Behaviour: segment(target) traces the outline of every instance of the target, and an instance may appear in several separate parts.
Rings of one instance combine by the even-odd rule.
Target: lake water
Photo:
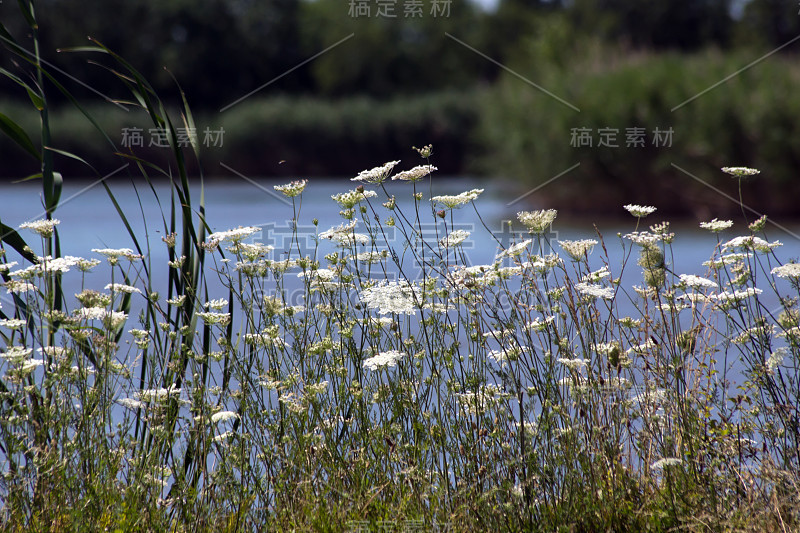
[[[257,182],[212,180],[205,183],[206,216],[212,231],[220,231],[241,226],[259,226],[263,228],[262,241],[281,250],[281,239],[291,232],[292,204],[273,190],[273,185],[287,182],[263,180]],[[512,235],[503,221],[513,219],[515,232],[522,229],[515,212],[535,208],[523,201],[509,205],[519,194],[506,187],[465,179],[444,179],[417,186],[427,199],[430,194],[454,194],[474,188],[486,188],[476,203],[482,222],[471,205],[453,212],[454,229],[465,229],[472,233],[463,247],[471,264],[489,263],[499,250],[497,242],[483,226],[487,227],[506,245],[513,242]],[[132,241],[101,184],[86,181],[65,183],[60,206],[54,216],[62,221],[59,227],[64,255],[89,256],[91,248],[114,247],[132,247]],[[139,199],[132,184],[112,179],[109,184],[139,237],[147,233],[154,243],[154,252],[166,255],[159,239],[164,235],[161,211],[152,191],[143,183],[138,186]],[[319,219],[319,232],[342,223],[337,204],[331,200],[330,195],[353,188],[353,183],[345,179],[333,180],[311,179],[303,195],[298,218],[301,233],[313,234],[312,218]],[[673,270],[677,273],[704,274],[706,270],[701,264],[711,256],[718,238],[712,233],[699,229],[697,222],[672,222],[671,230],[675,232]],[[39,183],[0,184],[0,221],[16,229],[23,222],[44,217]],[[637,220],[626,215],[621,206],[609,206],[609,213],[624,215],[619,219],[598,221],[597,225],[604,237],[612,260],[620,259],[623,251],[616,233],[626,234],[634,230]],[[560,239],[597,238],[591,221],[559,213],[549,236],[553,241]],[[785,227],[792,234],[768,225],[769,240],[780,240],[785,244],[778,251],[780,257],[797,256],[800,251],[800,228],[796,224]],[[413,214],[410,202],[411,185],[407,183],[388,183],[387,188],[407,215]],[[424,232],[430,231],[430,239],[437,236],[428,207],[421,211]],[[744,223],[736,221],[734,227],[720,235],[723,241],[734,236],[748,233]],[[168,213],[169,185],[164,181],[155,188]],[[663,221],[656,213],[648,217],[638,230],[647,230],[645,226]],[[192,189],[192,204],[199,205],[199,186]],[[589,259],[600,267],[599,251],[597,247]],[[380,196],[374,199],[378,211],[387,214],[378,204],[386,199]],[[23,231],[23,237],[30,240],[31,234]]]

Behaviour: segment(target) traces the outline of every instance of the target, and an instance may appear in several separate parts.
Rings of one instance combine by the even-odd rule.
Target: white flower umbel
[[[591,239],[585,239],[581,240],[569,240],[559,241],[559,244],[570,257],[573,261],[580,261],[590,253],[598,241]]]
[[[758,237],[750,235],[736,237],[722,244],[723,249],[731,249],[752,250],[764,253],[768,252],[777,247],[782,245],[781,241],[777,241],[770,243]]]
[[[110,283],[105,286],[105,290],[109,290],[113,292],[120,292],[124,293],[131,294],[135,292],[141,294],[141,290],[135,287],[129,285],[118,283]]]
[[[657,208],[652,206],[644,206],[633,204],[628,204],[623,207],[625,208],[629,213],[635,217],[639,218],[643,218],[655,212]]]
[[[420,165],[406,171],[401,172],[393,176],[391,180],[413,181],[417,181],[429,175],[434,171],[439,170],[434,165]]]
[[[368,198],[377,197],[377,192],[369,190],[367,191],[352,190],[344,193],[340,193],[332,195],[331,198],[339,204],[344,209],[352,209],[354,206]],[[363,189],[363,187],[359,187],[359,189]]]
[[[600,285],[587,283],[578,283],[574,286],[580,293],[597,298],[601,298],[610,300],[614,298],[615,290],[610,287],[604,287]]]
[[[226,241],[230,241],[236,243],[241,241],[251,235],[260,231],[259,227],[240,227],[238,228],[220,232],[216,232],[209,235],[206,241],[208,243],[217,243]]]
[[[497,255],[495,259],[497,261],[507,257],[515,257],[521,255],[527,248],[532,242],[531,238],[521,242],[510,246]]]
[[[543,210],[522,212],[518,212],[517,215],[519,221],[527,227],[529,232],[533,234],[542,234],[550,226],[557,216],[557,211],[553,209]]]
[[[726,173],[735,177],[740,178],[747,177],[759,174],[760,171],[752,168],[746,167],[724,167],[720,169]]]
[[[454,209],[459,208],[468,203],[475,200],[480,194],[484,192],[484,189],[472,189],[472,190],[461,193],[457,195],[445,195],[435,196],[431,198],[431,201],[436,204],[440,204],[449,209]]]
[[[18,229],[28,229],[46,238],[52,236],[54,229],[54,227],[60,223],[58,219],[47,220],[43,219],[38,221],[27,222],[20,225]]]
[[[574,359],[562,358],[558,358],[557,361],[571,370],[578,370],[587,366],[590,360],[579,358]]]
[[[470,233],[467,231],[458,229],[453,231],[447,236],[440,240],[439,245],[443,248],[450,248],[461,244],[465,240],[469,237]]]
[[[795,279],[800,278],[800,263],[789,263],[781,266],[776,267],[771,270],[771,274],[778,277],[788,279]]]
[[[403,357],[407,355],[406,353],[395,350],[391,350],[389,351],[385,351],[363,361],[363,367],[374,371],[383,367],[391,367],[396,366],[397,362]]]
[[[307,184],[307,180],[303,179],[304,180],[297,180],[285,185],[278,185],[274,186],[274,189],[279,192],[290,198],[300,195],[303,191]]]
[[[361,300],[366,303],[369,308],[374,309],[378,309],[380,315],[389,313],[415,315],[417,306],[415,302],[415,295],[417,290],[411,283],[406,280],[402,280],[397,282],[390,282],[384,281],[380,284],[374,287],[368,288],[363,290],[360,295]]]
[[[733,225],[733,222],[729,220],[723,220],[721,221],[716,218],[708,222],[701,222],[699,226],[703,229],[706,229],[712,232],[717,233],[729,228]]]
[[[212,423],[216,423],[223,422],[230,420],[239,419],[240,417],[238,414],[232,411],[220,411],[220,412],[213,414],[211,418]]]
[[[715,288],[719,287],[717,283],[709,279],[694,275],[682,274],[679,277],[681,284],[694,289]]]
[[[392,170],[400,161],[390,161],[382,165],[369,170],[365,170],[359,173],[356,177],[351,179],[351,181],[366,183],[379,184],[386,180],[389,174]]]

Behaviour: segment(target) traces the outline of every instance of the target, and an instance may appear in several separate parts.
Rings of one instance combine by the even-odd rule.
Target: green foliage
[[[796,213],[796,149],[800,134],[788,118],[800,112],[800,105],[792,93],[800,73],[793,61],[776,57],[758,64],[722,84],[718,83],[754,59],[749,54],[725,55],[711,51],[690,56],[643,54],[621,56],[613,49],[601,48],[604,52],[573,62],[569,67],[537,70],[534,82],[580,110],[580,113],[516,78],[508,75],[483,102],[478,138],[486,156],[480,166],[482,171],[508,176],[528,186],[539,185],[579,163],[578,167],[539,192],[549,206],[591,211],[603,211],[608,203],[619,204],[657,196],[662,210],[706,216],[712,212],[719,215],[734,212],[738,205],[718,194],[708,184],[736,198],[737,182],[718,170],[728,161],[739,161],[743,165],[764,169],[764,181],[742,184],[750,206],[756,209],[767,209],[772,213]],[[654,130],[673,130],[671,146],[653,145]],[[600,146],[600,129],[616,129],[616,147]],[[592,146],[577,147],[572,140],[580,128],[586,128],[592,138]],[[643,128],[642,146],[627,146],[628,128]],[[527,75],[524,61],[514,65]],[[769,194],[768,190],[788,191],[786,195]],[[700,179],[694,179],[672,165],[676,165]],[[531,46],[532,58],[540,53]]]

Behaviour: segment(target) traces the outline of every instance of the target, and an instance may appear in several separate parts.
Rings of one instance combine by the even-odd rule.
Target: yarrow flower
[[[771,270],[771,274],[781,278],[789,279],[790,278],[800,278],[800,263],[789,263],[784,265],[776,267]]]
[[[45,238],[50,237],[53,233],[54,227],[61,222],[57,219],[48,220],[43,219],[38,221],[27,222],[20,225],[18,229],[28,229],[36,233]]]
[[[564,251],[575,261],[579,261],[591,252],[593,248],[598,242],[592,239],[585,239],[571,241],[570,240],[558,241]]]
[[[390,161],[382,165],[369,170],[365,170],[361,172],[355,177],[350,180],[352,181],[379,184],[386,180],[389,174],[392,170],[400,161]]]
[[[291,198],[300,195],[303,191],[307,184],[308,180],[307,179],[293,181],[288,184],[274,186],[275,190],[282,193],[287,197]]]
[[[484,189],[471,189],[473,190],[463,192],[457,195],[445,195],[435,196],[431,198],[431,201],[435,203],[442,204],[445,208],[450,209],[459,208],[468,203],[475,200],[478,196],[484,192]]]
[[[638,218],[643,218],[656,211],[656,207],[648,206],[642,206],[634,204],[628,204],[623,207],[634,216]]]
[[[550,226],[557,216],[557,210],[550,209],[548,210],[543,210],[522,212],[518,212],[517,215],[519,221],[527,227],[530,233],[535,234],[541,234]]]
[[[717,233],[729,228],[733,225],[733,222],[729,220],[725,220],[721,221],[715,218],[709,222],[701,222],[700,225],[701,228],[710,230],[712,232]]]
[[[759,174],[760,171],[752,168],[744,167],[723,167],[721,170],[726,173],[738,178],[747,177]]]
[[[406,353],[395,350],[388,351],[382,352],[374,356],[363,361],[363,367],[374,371],[382,367],[391,367],[396,366],[397,362],[403,357],[407,355]]]
[[[391,180],[413,181],[417,181],[429,175],[434,171],[439,170],[434,165],[420,165],[406,171],[401,172],[393,176]]]

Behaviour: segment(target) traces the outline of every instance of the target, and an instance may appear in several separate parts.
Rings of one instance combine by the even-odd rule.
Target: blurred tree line
[[[103,94],[116,94],[115,81],[89,60],[103,62],[101,57],[55,51],[88,44],[88,35],[100,41],[133,64],[162,92],[175,91],[170,71],[185,89],[193,106],[204,108],[222,107],[270,81],[269,92],[340,97],[358,94],[382,98],[492,83],[502,71],[498,66],[454,41],[449,34],[503,65],[526,60],[568,63],[571,57],[595,41],[610,42],[636,49],[693,51],[705,47],[777,47],[800,33],[800,17],[797,2],[785,0],[673,0],[669,2],[642,2],[638,0],[501,0],[492,12],[464,0],[420,0],[418,16],[409,16],[408,6],[414,0],[115,0],[88,3],[81,0],[41,0],[37,5],[43,56]],[[25,42],[25,26],[13,1],[0,4],[0,19],[13,36]],[[288,75],[275,79],[294,67],[354,33],[353,37]],[[369,6],[369,16],[358,16],[358,6]],[[394,19],[387,15],[388,7],[394,9]]]

